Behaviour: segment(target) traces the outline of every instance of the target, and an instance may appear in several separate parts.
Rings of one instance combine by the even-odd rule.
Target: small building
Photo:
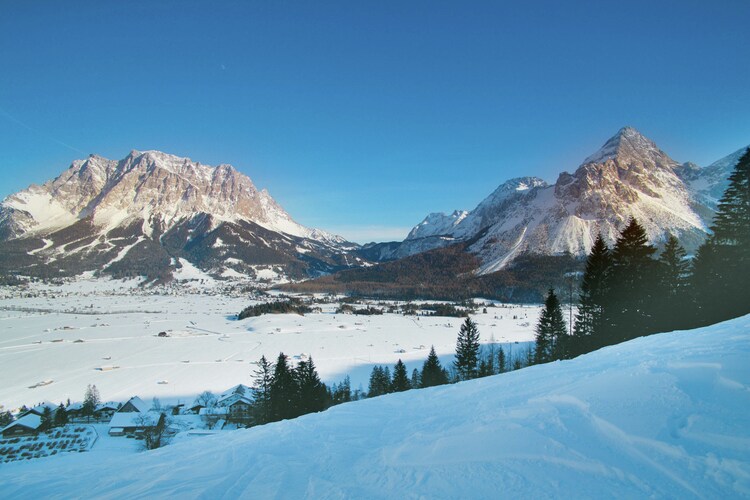
[[[30,414],[34,414],[40,417],[43,416],[45,409],[49,408],[53,416],[59,405],[46,401],[22,413],[19,417],[22,417]]]
[[[156,426],[159,420],[160,413],[151,411],[142,413],[133,411],[134,412],[116,412],[112,417],[109,424],[109,430],[108,432],[110,436],[137,435],[141,434],[148,429]]]
[[[41,416],[34,413],[28,413],[4,427],[0,432],[4,438],[19,436],[35,435],[39,433],[42,422]]]
[[[66,412],[69,419],[77,419],[83,417],[83,405],[80,401],[75,403],[72,403],[66,407]]]
[[[134,396],[117,410],[117,413],[128,413],[132,412],[143,413],[147,413],[150,409],[149,405],[137,396]]]
[[[215,410],[222,409],[226,409],[224,415],[227,421],[238,423],[248,424],[252,422],[252,417],[251,413],[253,401],[251,388],[242,384],[233,387],[218,397]]]
[[[118,411],[119,404],[114,402],[108,402],[106,403],[102,403],[97,406],[94,411],[94,416],[97,420],[101,421],[106,420],[110,420],[114,414]]]

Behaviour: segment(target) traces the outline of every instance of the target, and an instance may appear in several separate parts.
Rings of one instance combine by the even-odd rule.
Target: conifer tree
[[[13,416],[10,411],[6,410],[2,411],[0,411],[0,428],[2,428],[6,426],[12,422],[13,420]]]
[[[561,306],[559,301],[553,290],[550,287],[545,303],[535,330],[536,336],[536,343],[533,361],[538,364],[543,363],[562,358],[559,345],[565,342],[566,328]]]
[[[311,356],[307,361],[300,361],[294,373],[297,383],[298,393],[298,412],[300,415],[324,410],[327,405],[327,391],[325,386],[321,381]]]
[[[61,403],[56,410],[54,416],[54,427],[60,427],[66,425],[68,422],[67,412],[64,405]]]
[[[609,343],[615,343],[656,332],[654,317],[656,307],[655,300],[657,286],[655,281],[658,277],[655,261],[651,258],[656,249],[649,244],[645,230],[633,217],[619,236],[612,253],[612,272],[606,310],[607,329],[609,330]]]
[[[272,418],[271,395],[272,391],[274,367],[263,354],[258,363],[258,367],[254,372],[254,380],[252,390],[254,402],[253,403],[253,416],[256,423],[261,425],[270,422]]]
[[[416,368],[414,368],[412,372],[410,383],[412,389],[417,389],[421,387],[421,376],[420,371]]]
[[[377,365],[373,367],[370,377],[367,397],[370,398],[386,394],[391,392],[391,387],[390,372],[387,367]]]
[[[568,355],[572,357],[585,353],[604,345],[603,337],[605,337],[604,311],[608,290],[608,280],[612,265],[610,252],[600,233],[595,240],[590,253],[587,258],[586,265],[581,285],[580,299]]]
[[[88,385],[85,393],[82,408],[82,414],[86,416],[90,419],[93,415],[97,405],[100,403],[100,399],[98,390],[95,385]]]
[[[467,380],[476,378],[478,374],[479,348],[479,332],[476,324],[468,316],[462,325],[461,325],[457,339],[455,360],[454,365],[459,380]]]
[[[45,406],[41,418],[41,422],[39,430],[43,432],[47,432],[53,425],[53,416],[51,410],[48,406]]]
[[[750,275],[750,148],[740,159],[729,179],[729,185],[720,201],[714,222],[711,228],[712,234],[700,248],[694,262],[692,281],[700,311],[699,324],[708,324],[750,313],[750,300],[747,300],[747,280]]]
[[[393,378],[391,384],[392,392],[402,392],[410,389],[411,387],[410,381],[408,377],[406,367],[400,358],[394,367]]]
[[[506,367],[506,357],[504,351],[504,350],[501,345],[498,351],[497,358],[497,363],[498,373],[502,373],[506,372],[507,368]]]
[[[448,383],[448,377],[446,372],[442,366],[433,346],[432,345],[428,357],[423,366],[421,376],[421,387],[429,387],[441,385]]]
[[[330,391],[331,395],[331,401],[333,405],[335,405],[351,401],[352,397],[351,385],[349,376],[347,375],[342,382],[338,384],[334,384],[332,390]]]
[[[667,331],[688,325],[689,305],[686,295],[688,286],[689,264],[686,258],[686,253],[675,236],[670,234],[665,244],[664,249],[659,257],[659,263],[658,298],[659,306],[656,314],[659,321],[658,327],[660,331]]]
[[[271,415],[272,421],[276,421],[293,418],[299,415],[297,401],[298,390],[296,382],[288,363],[288,358],[284,353],[280,353],[276,361],[270,393],[271,397]]]

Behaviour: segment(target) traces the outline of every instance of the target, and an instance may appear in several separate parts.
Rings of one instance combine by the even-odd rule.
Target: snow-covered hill
[[[343,252],[356,247],[338,236],[300,225],[264,190],[258,190],[249,178],[228,165],[212,167],[157,151],[133,151],[119,162],[92,155],[88,159],[76,161],[57,178],[40,186],[34,185],[5,199],[0,206],[0,239],[11,243],[3,245],[6,252],[16,252],[15,259],[4,266],[9,270],[39,274],[39,268],[63,269],[68,275],[88,271],[129,269],[142,274],[145,259],[148,274],[162,273],[175,266],[179,257],[219,275],[230,268],[237,272],[251,272],[247,265],[277,265],[292,275],[316,274],[340,266]]]
[[[631,216],[636,217],[645,228],[651,241],[658,244],[666,239],[668,233],[675,234],[689,251],[696,249],[707,233],[717,202],[727,184],[727,180],[743,149],[703,169],[689,163],[682,165],[672,159],[653,142],[631,127],[624,127],[595,153],[589,156],[574,173],[562,172],[554,185],[548,185],[541,179],[530,177],[513,179],[504,183],[470,212],[456,212],[451,216],[432,214],[415,227],[404,242],[391,251],[391,257],[401,257],[462,241],[473,241],[468,250],[482,258],[480,273],[489,273],[502,268],[518,256],[525,253],[556,255],[567,253],[582,255],[589,251],[597,233],[601,233],[612,243]]]
[[[750,495],[750,355],[750,316],[701,329],[656,335],[609,347],[582,357],[461,384],[396,394],[335,407],[327,412],[232,433],[183,441],[154,452],[106,457],[93,452],[4,465],[0,470],[3,493],[7,497],[208,498],[593,498],[742,498]]]

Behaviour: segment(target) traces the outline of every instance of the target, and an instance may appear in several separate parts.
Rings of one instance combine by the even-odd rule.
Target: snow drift
[[[112,498],[167,497],[214,498],[387,497],[428,498],[571,497],[579,498],[630,497],[728,498],[750,496],[750,316],[706,328],[657,335],[609,347],[582,357],[456,385],[402,393],[336,407],[326,412],[247,430],[183,441],[151,453],[103,458],[101,452],[4,465],[0,470],[4,496],[41,497],[107,496]]]

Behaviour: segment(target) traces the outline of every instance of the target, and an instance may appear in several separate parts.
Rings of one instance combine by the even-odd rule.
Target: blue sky
[[[561,170],[573,170],[623,125],[635,126],[677,160],[707,164],[750,143],[750,3],[746,1],[449,2],[433,1],[326,2],[185,2],[45,2],[0,0],[0,197],[52,178],[89,152],[120,160],[132,149],[158,149],[209,164],[230,163],[265,188],[302,224],[336,231],[356,241],[399,239],[429,212],[472,208],[508,177],[535,175],[553,183]]]

